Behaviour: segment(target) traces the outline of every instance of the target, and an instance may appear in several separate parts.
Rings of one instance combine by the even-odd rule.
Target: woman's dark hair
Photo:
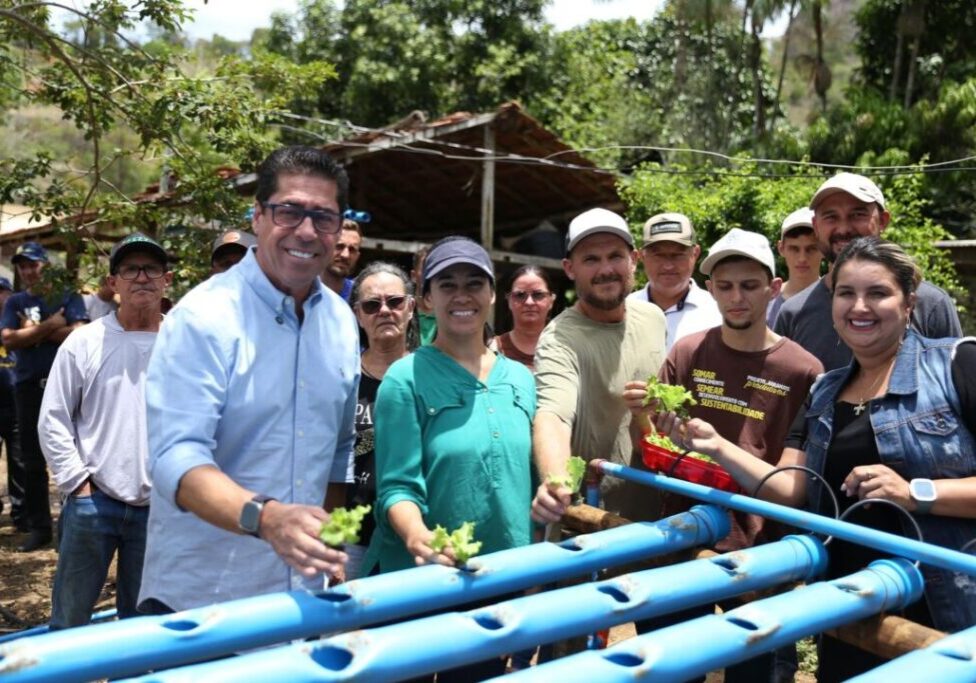
[[[545,269],[537,265],[531,264],[527,264],[518,268],[512,275],[508,284],[508,292],[511,292],[516,281],[521,277],[527,275],[533,275],[538,277],[543,280],[548,291],[552,292],[553,286],[551,279]]]
[[[391,263],[379,261],[368,264],[354,279],[348,303],[353,307],[360,301],[362,285],[367,278],[382,273],[391,275],[399,279],[403,284],[405,293],[410,296],[414,296],[415,290],[414,283],[400,267]],[[408,324],[406,334],[406,346],[408,351],[413,351],[419,344],[420,335],[418,318],[415,312]],[[365,349],[369,347],[369,342],[364,330],[360,327],[361,348]]]
[[[831,289],[836,289],[838,274],[844,264],[851,260],[874,262],[890,271],[907,300],[916,291],[922,279],[922,273],[914,261],[898,244],[876,237],[860,237],[849,243],[840,254],[834,264],[831,276]]]

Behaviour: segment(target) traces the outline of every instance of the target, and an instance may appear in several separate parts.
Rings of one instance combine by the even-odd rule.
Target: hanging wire
[[[675,147],[648,145],[611,145],[560,150],[544,157],[531,157],[513,153],[501,153],[481,147],[432,138],[417,138],[415,131],[403,131],[358,125],[348,121],[305,116],[279,110],[278,116],[333,127],[339,132],[346,130],[359,134],[381,135],[388,142],[394,143],[389,149],[409,153],[427,154],[453,160],[470,161],[493,161],[501,163],[537,165],[624,177],[629,177],[623,169],[594,167],[557,161],[557,156],[617,150],[689,154],[716,159],[735,165],[775,165],[812,169],[809,173],[787,172],[749,172],[720,169],[683,169],[642,167],[641,172],[669,175],[711,176],[720,177],[747,177],[765,179],[792,178],[822,178],[824,173],[816,173],[816,169],[846,170],[881,176],[910,175],[976,171],[976,166],[960,166],[968,162],[976,161],[976,154],[936,163],[880,166],[846,165],[800,160],[734,157],[723,153],[689,147]],[[353,142],[335,137],[330,142],[348,147],[371,148],[376,142]],[[431,147],[431,145],[471,153],[467,155],[451,154]],[[327,138],[311,133],[320,139]]]
[[[810,468],[800,465],[786,465],[775,468],[762,477],[757,483],[751,495],[752,498],[757,498],[760,491],[771,477],[779,473],[792,470],[805,472],[820,483],[822,487],[829,495],[833,503],[835,519],[842,519],[840,512],[840,506],[836,495],[830,487],[826,480],[821,474]],[[828,535],[823,542],[825,546],[830,543],[833,537]],[[817,535],[811,532],[811,535]]]
[[[880,504],[892,506],[904,516],[908,519],[916,534],[918,541],[924,543],[924,538],[923,533],[917,521],[914,517],[907,509],[895,502],[881,498],[866,498],[858,501],[847,508],[839,517],[839,521],[845,521],[850,514],[856,510],[862,507],[873,504]],[[920,565],[920,561],[916,560],[914,564],[917,569]],[[824,542],[826,546],[832,538]]]

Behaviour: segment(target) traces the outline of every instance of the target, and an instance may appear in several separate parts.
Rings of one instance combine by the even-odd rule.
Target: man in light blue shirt
[[[147,549],[140,601],[142,612],[161,613],[293,588],[322,589],[329,575],[341,574],[347,556],[322,544],[317,535],[330,501],[344,496],[344,483],[350,480],[359,366],[357,326],[352,311],[342,299],[322,285],[318,277],[331,258],[346,203],[348,180],[343,170],[323,151],[305,146],[278,149],[259,167],[253,227],[259,242],[237,266],[200,284],[173,309],[161,328],[149,367],[147,394],[150,457],[153,485]]]

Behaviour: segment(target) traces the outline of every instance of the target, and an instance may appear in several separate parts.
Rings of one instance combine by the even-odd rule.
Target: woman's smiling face
[[[841,338],[859,358],[881,353],[899,344],[909,323],[914,297],[906,297],[891,271],[882,264],[872,261],[853,259],[842,264],[838,272],[833,294],[832,315],[834,326]]]

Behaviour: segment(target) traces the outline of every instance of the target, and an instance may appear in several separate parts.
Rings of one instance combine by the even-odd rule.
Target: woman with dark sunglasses
[[[361,375],[356,413],[356,425],[357,435],[354,454],[354,483],[348,489],[346,506],[374,505],[376,497],[373,408],[381,381],[392,364],[410,353],[417,344],[417,333],[414,315],[413,283],[404,271],[397,266],[386,262],[374,262],[365,267],[354,280],[350,295],[350,301],[358,321],[363,350],[361,356]],[[373,516],[364,518],[359,545],[347,544],[346,549],[349,559],[346,568],[347,579],[358,578],[363,555],[375,528]]]
[[[513,329],[496,337],[492,346],[500,353],[527,366],[529,370],[534,371],[534,353],[539,338],[548,321],[554,302],[550,278],[542,268],[534,265],[524,265],[515,271],[512,277],[508,300],[513,319]]]

